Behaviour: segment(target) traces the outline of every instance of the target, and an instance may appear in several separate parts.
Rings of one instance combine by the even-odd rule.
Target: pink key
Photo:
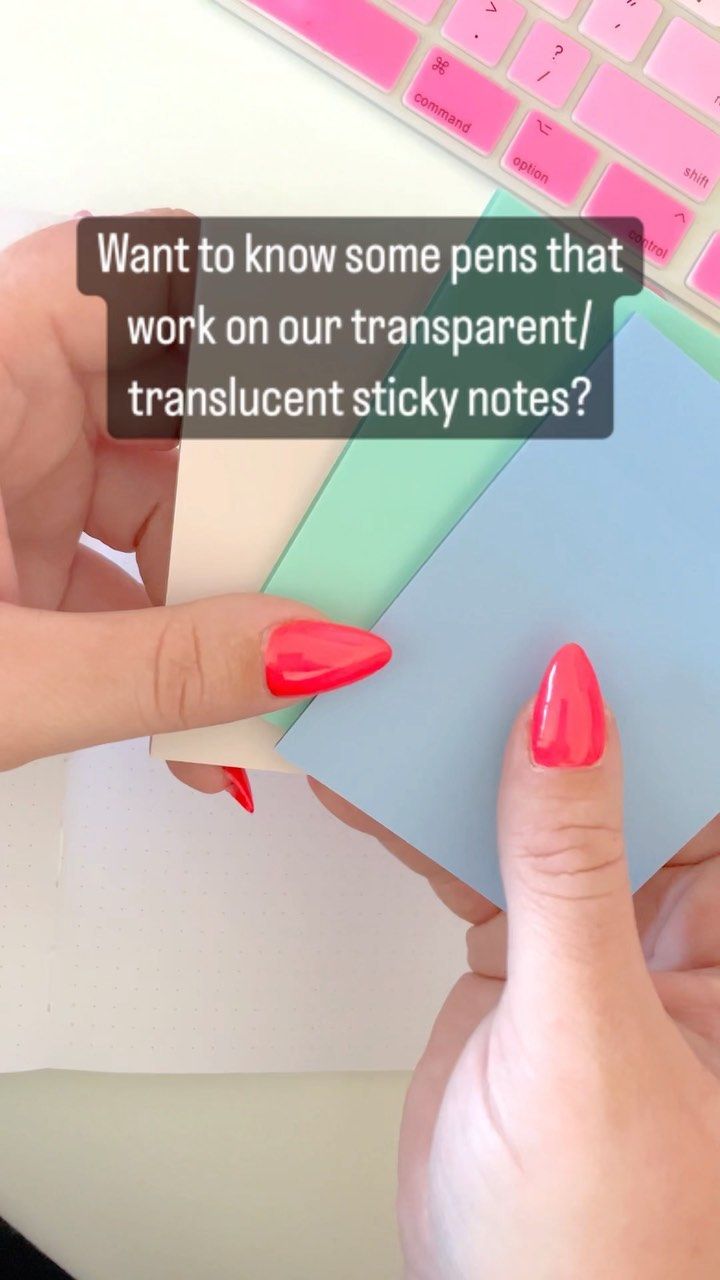
[[[702,202],[708,199],[720,178],[720,134],[689,116],[685,112],[612,65],[608,62],[599,69],[573,112],[574,120],[600,138],[696,200]]]
[[[678,0],[678,3],[706,22],[715,27],[720,27],[720,0]]]
[[[577,7],[579,0],[537,0],[538,6],[562,20],[568,19]]]
[[[518,104],[517,98],[440,47],[434,47],[429,53],[404,96],[404,102],[413,111],[423,116],[485,155],[492,151],[513,115]]]
[[[307,0],[250,0],[254,8],[274,19],[290,30],[383,90],[393,89],[409,60],[418,42],[418,34],[366,0]]]
[[[430,22],[435,16],[443,0],[390,0],[393,4],[403,10],[410,15],[425,23]]]
[[[623,60],[630,62],[634,60],[662,14],[662,6],[659,0],[594,0],[582,19],[579,28],[581,32]]]
[[[525,17],[526,9],[516,0],[458,0],[443,26],[443,34],[450,40],[491,67],[498,63]]]
[[[691,288],[716,303],[720,306],[720,232],[714,234],[688,277],[688,283]]]
[[[704,33],[681,18],[675,18],[666,29],[645,67],[646,74],[661,85],[715,120],[720,120],[720,41]]]
[[[665,266],[670,262],[677,248],[694,220],[694,214],[685,206],[620,164],[614,163],[607,168],[583,210],[583,215],[600,222],[607,218],[638,219],[643,223],[644,236],[632,224],[619,234],[637,249],[642,248],[648,260],[657,266]]]
[[[502,159],[502,167],[523,181],[545,193],[562,205],[569,205],[574,201],[595,164],[599,154],[595,148],[540,112],[534,111],[527,116]]]
[[[579,44],[550,23],[537,21],[508,69],[508,78],[521,86],[550,106],[557,107],[563,106],[590,60],[590,51],[584,46]]]

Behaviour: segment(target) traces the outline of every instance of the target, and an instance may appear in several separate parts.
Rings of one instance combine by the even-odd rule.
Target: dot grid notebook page
[[[317,803],[303,778],[271,774],[252,779],[258,808],[251,819],[227,796],[204,797],[176,783],[162,763],[149,760],[145,741],[94,749],[63,760],[43,761],[0,777],[0,814],[5,838],[0,856],[0,1071],[52,1068],[129,1072],[283,1072],[409,1069],[419,1057],[440,1004],[465,966],[464,926],[435,899],[424,882],[411,874],[373,841],[344,827]]]
[[[648,281],[720,331],[720,0],[478,0],[219,0],[227,8],[300,53],[465,159],[493,180],[532,201],[544,213],[639,218],[644,224],[643,245]]]

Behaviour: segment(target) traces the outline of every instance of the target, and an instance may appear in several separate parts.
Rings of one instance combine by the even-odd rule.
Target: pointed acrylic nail
[[[533,712],[531,732],[531,752],[535,764],[548,768],[572,769],[589,767],[597,763],[604,753],[606,740],[606,725],[604,704],[598,680],[591,662],[582,648],[576,644],[567,644],[554,655],[541,682]]]
[[[315,620],[302,620],[278,625],[268,632],[264,649],[266,680],[270,692],[279,697],[305,696],[327,692],[359,681],[375,673],[387,664],[392,656],[392,648],[378,636],[361,629]]]
[[[251,814],[255,811],[254,799],[248,775],[244,768],[224,767],[224,772],[228,781],[226,790],[241,807]]]

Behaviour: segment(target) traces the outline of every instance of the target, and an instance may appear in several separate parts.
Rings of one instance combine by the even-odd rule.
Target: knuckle
[[[610,824],[576,821],[571,823],[559,822],[544,828],[529,828],[517,833],[516,856],[524,876],[545,892],[552,891],[562,897],[602,897],[616,885],[618,869],[624,864],[624,842],[621,828]]]
[[[150,684],[150,720],[182,729],[195,726],[198,711],[204,705],[207,683],[207,661],[201,631],[192,615],[179,612],[170,616],[162,625],[152,654],[152,678]]]

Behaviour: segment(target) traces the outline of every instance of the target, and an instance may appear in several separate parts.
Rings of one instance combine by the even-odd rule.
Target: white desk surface
[[[40,1073],[0,1078],[0,1211],[82,1280],[384,1280],[399,1273],[393,1218],[395,1141],[406,1078],[400,1075],[154,1078]],[[0,0],[2,71],[0,78],[0,203],[9,208],[114,213],[170,204],[206,214],[467,214],[481,210],[491,190],[475,173],[207,0],[69,0]]]

